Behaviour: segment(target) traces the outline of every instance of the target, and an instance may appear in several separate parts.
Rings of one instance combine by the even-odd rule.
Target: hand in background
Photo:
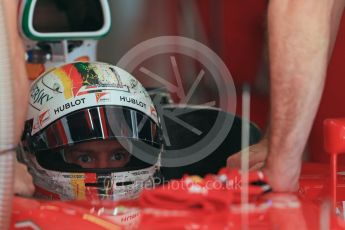
[[[260,142],[249,147],[249,170],[262,170],[265,174],[271,187],[273,188],[273,191],[280,192],[294,192],[298,190],[298,181],[301,165],[299,164],[295,164],[294,161],[282,161],[272,158],[275,156],[268,157],[268,139],[264,137]],[[241,168],[241,151],[227,158],[227,167],[232,168]]]
[[[265,138],[258,142],[258,143],[251,146],[249,146],[249,169],[252,170],[257,170],[263,167],[265,161],[268,154],[268,140]],[[227,167],[232,168],[240,168],[241,166],[241,151],[227,158]]]

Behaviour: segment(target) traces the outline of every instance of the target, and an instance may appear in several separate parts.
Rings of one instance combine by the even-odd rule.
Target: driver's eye
[[[125,151],[121,152],[122,151],[114,153],[111,155],[111,159],[109,160],[114,161],[120,161],[124,160],[126,156],[126,152]]]
[[[88,154],[84,154],[82,156],[81,154],[78,158],[78,161],[84,163],[89,163],[93,160],[92,159]]]

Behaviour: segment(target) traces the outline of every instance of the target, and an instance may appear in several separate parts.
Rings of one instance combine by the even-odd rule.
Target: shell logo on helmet
[[[110,94],[108,93],[110,92],[102,92],[98,93],[99,92],[95,93],[97,104],[100,100],[104,102],[105,101],[110,101],[110,98],[108,97],[103,97]]]

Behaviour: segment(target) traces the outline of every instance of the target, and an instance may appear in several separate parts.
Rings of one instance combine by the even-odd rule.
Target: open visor
[[[159,126],[151,119],[142,112],[124,107],[112,106],[100,106],[79,110],[57,120],[41,131],[33,135],[27,135],[27,145],[29,152],[34,153],[36,156],[39,164],[46,169],[61,171],[84,171],[79,167],[69,163],[64,159],[63,154],[66,148],[73,146],[79,143],[84,143],[88,141],[103,140],[117,140],[130,154],[130,162],[119,171],[126,169],[137,169],[147,167],[153,163],[144,162],[136,158],[133,149],[141,148],[141,146],[151,146],[149,154],[157,159],[162,147]],[[31,125],[27,124],[28,131]]]

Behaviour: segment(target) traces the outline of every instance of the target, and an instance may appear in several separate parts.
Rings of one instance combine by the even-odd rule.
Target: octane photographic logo
[[[207,81],[212,81],[215,86],[217,96],[206,102],[198,105],[193,104],[194,108],[204,108],[219,109],[223,111],[229,111],[233,113],[236,111],[236,92],[232,77],[226,66],[219,56],[204,44],[189,38],[177,36],[163,36],[150,39],[139,44],[127,52],[118,62],[117,66],[124,69],[130,73],[138,70],[148,78],[164,86],[170,94],[176,94],[179,101],[174,100],[178,104],[188,107],[193,96],[200,86],[200,82],[207,78]],[[164,154],[161,155],[161,166],[166,167],[176,167],[188,165],[199,161],[208,156],[220,146],[230,131],[234,118],[233,116],[226,117],[218,115],[210,130],[206,133],[181,118],[185,113],[190,113],[190,111],[181,109],[167,109],[159,102],[160,98],[156,95],[153,100],[160,118],[165,145]],[[179,148],[170,148],[171,143],[169,135],[166,125],[167,120],[175,122],[180,125],[181,129],[186,129],[202,138],[191,145]],[[149,145],[145,143],[141,143],[137,146],[132,146],[132,153],[138,158],[149,163],[153,163],[158,159],[151,154],[156,151]],[[176,79],[170,80],[165,76],[161,76],[156,72],[146,65],[148,60],[153,60],[156,58],[162,61],[166,56],[166,61],[172,72],[170,75]],[[195,76],[185,76],[181,75],[181,68],[177,61],[180,56],[188,59],[189,63],[195,63],[198,69]],[[183,83],[183,79],[189,81],[193,80],[186,93]]]

